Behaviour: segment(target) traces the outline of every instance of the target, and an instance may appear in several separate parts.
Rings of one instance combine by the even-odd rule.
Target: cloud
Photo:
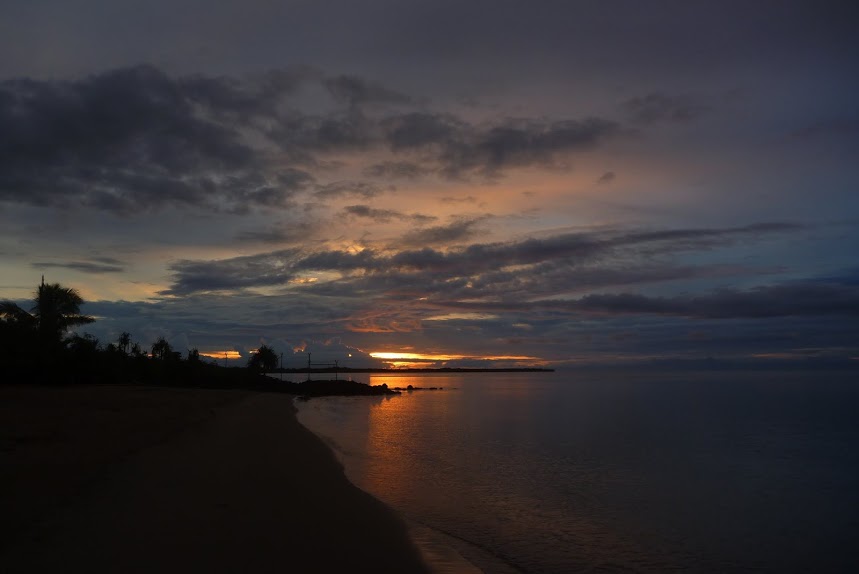
[[[186,304],[207,311],[208,330],[228,332],[238,341],[248,329],[225,325],[253,325],[252,330],[312,333],[322,338],[347,331],[355,345],[404,346],[442,337],[450,348],[468,348],[473,355],[499,354],[499,349],[516,348],[508,354],[548,357],[558,360],[614,361],[617,356],[645,360],[662,357],[743,356],[793,348],[830,348],[855,336],[859,301],[859,284],[855,271],[804,280],[783,280],[784,268],[721,263],[737,246],[804,231],[802,226],[776,222],[729,228],[689,229],[605,229],[504,242],[478,243],[461,247],[427,246],[402,249],[293,249],[219,261],[181,262],[173,267],[173,294],[186,295],[168,300],[174,314]],[[684,263],[687,254],[724,248],[711,263]],[[227,303],[235,297],[250,316],[235,317]],[[757,287],[700,288],[718,277],[720,283]],[[261,296],[253,290],[278,286],[279,296]],[[841,357],[852,350],[830,351]],[[456,317],[447,321],[433,320],[439,317]],[[295,280],[313,276],[314,282]],[[672,295],[653,295],[666,290]],[[773,278],[760,284],[766,274]]]
[[[790,138],[798,140],[819,141],[838,141],[843,145],[854,146],[859,134],[859,119],[848,117],[840,117],[835,119],[819,120],[810,122],[802,127],[793,131],[789,135]]]
[[[197,78],[177,80],[148,65],[111,71],[74,81],[7,80],[0,83],[0,130],[4,135],[0,144],[0,200],[47,206],[67,206],[76,203],[127,214],[172,204],[216,209],[248,203],[280,204],[291,189],[287,182],[270,180],[257,172],[263,166],[259,154],[246,142],[239,126],[222,118],[266,114],[277,94],[245,93],[233,81]]]
[[[390,179],[400,179],[411,180],[416,179],[431,172],[431,171],[415,163],[404,161],[384,161],[386,162],[377,163],[365,168],[364,173],[367,177]]]
[[[541,238],[530,238],[509,242],[479,243],[443,250],[434,249],[430,244],[443,245],[463,241],[477,234],[474,226],[486,218],[466,218],[441,226],[427,228],[406,236],[403,243],[417,247],[396,252],[372,249],[358,251],[326,250],[307,252],[295,249],[214,261],[183,261],[172,265],[173,285],[168,293],[226,290],[287,284],[299,272],[338,272],[346,276],[357,274],[364,285],[360,288],[387,292],[412,284],[431,292],[435,285],[443,285],[443,292],[466,288],[467,284],[480,284],[480,275],[494,276],[499,285],[503,277],[514,296],[522,292],[515,285],[543,279],[571,277],[571,269],[589,269],[593,266],[628,265],[648,258],[731,245],[741,240],[756,239],[773,234],[794,232],[802,227],[787,223],[767,223],[731,228],[570,233]],[[337,281],[356,293],[355,278],[343,277]],[[328,284],[308,286],[307,290],[320,293],[333,287]]]
[[[600,176],[597,181],[597,184],[604,185],[610,183],[616,179],[616,174],[612,171],[607,171]]]
[[[707,112],[708,108],[690,96],[672,96],[657,92],[643,96],[632,98],[624,102],[622,107],[634,122],[642,124],[650,124],[660,122],[687,122],[695,120]]]
[[[342,75],[328,78],[323,81],[324,85],[336,99],[347,102],[353,106],[370,103],[384,103],[405,104],[411,102],[411,98],[406,95],[353,75]]]
[[[304,352],[311,349],[314,358],[326,356],[325,344],[331,345],[330,351],[354,353],[351,349],[422,348],[426,341],[442,338],[449,349],[467,349],[473,356],[507,354],[540,356],[555,361],[576,360],[590,362],[646,361],[664,357],[748,356],[752,354],[789,351],[807,355],[812,348],[815,354],[830,352],[840,356],[855,356],[855,346],[845,348],[845,341],[855,341],[859,332],[855,316],[813,315],[755,318],[704,319],[674,315],[646,314],[610,314],[546,305],[542,308],[529,306],[527,301],[511,301],[493,311],[463,308],[462,312],[497,318],[461,319],[454,321],[425,321],[448,311],[420,301],[379,302],[360,297],[348,299],[292,293],[274,296],[251,294],[200,294],[151,302],[102,301],[85,303],[82,312],[100,317],[99,321],[85,328],[103,341],[114,341],[121,331],[128,331],[146,347],[162,334],[172,341],[186,337],[188,345],[204,351],[257,348],[262,341],[283,352],[286,366],[299,366],[307,361]],[[348,346],[338,342],[336,336],[348,330]],[[518,326],[524,319],[531,329]]]
[[[312,151],[351,151],[375,149],[384,145],[395,154],[420,154],[421,163],[397,158],[372,164],[365,173],[375,176],[390,176],[408,179],[436,171],[449,176],[456,176],[471,172],[498,174],[505,168],[550,163],[560,154],[591,149],[610,136],[619,133],[619,126],[610,120],[595,118],[550,121],[534,119],[505,119],[494,123],[472,124],[452,114],[427,111],[417,111],[374,118],[356,107],[346,111],[322,115],[306,115],[296,112],[284,118],[268,133],[284,150],[296,152],[294,157],[302,157]]]
[[[477,198],[469,195],[461,198],[457,197],[444,197],[440,199],[440,202],[444,204],[451,204],[472,203],[476,203],[478,202]]]
[[[471,124],[453,115],[422,111],[389,116],[379,120],[377,126],[365,125],[367,142],[372,141],[373,137],[381,137],[393,154],[416,154],[421,163],[396,161],[376,164],[370,168],[370,173],[403,177],[416,177],[426,173],[435,172],[449,178],[459,178],[471,175],[477,175],[497,177],[510,168],[554,164],[565,154],[592,149],[608,138],[619,133],[620,129],[616,123],[602,118],[550,121],[531,119],[508,119],[486,124]]]
[[[718,319],[836,315],[843,316],[859,316],[859,288],[855,285],[807,282],[795,282],[780,285],[762,286],[747,290],[724,289],[708,295],[697,296],[653,297],[627,293],[590,295],[569,304],[575,309],[582,311],[615,314],[643,314],[674,315],[693,318]]]
[[[0,201],[58,207],[78,205],[128,215],[168,206],[242,213],[253,209],[288,208],[296,194],[310,190],[320,198],[351,194],[369,198],[389,187],[375,182],[345,182],[335,177],[342,153],[367,154],[365,175],[379,180],[410,179],[434,174],[449,178],[473,176],[498,177],[511,168],[562,163],[566,154],[591,149],[619,131],[617,124],[603,119],[566,120],[506,119],[477,125],[450,114],[428,111],[367,113],[363,104],[380,103],[413,106],[410,97],[355,76],[326,77],[310,69],[296,69],[243,78],[194,76],[172,77],[154,67],[143,65],[118,69],[71,81],[22,79],[0,81]],[[303,112],[302,86],[321,84],[336,101],[349,103],[348,108],[327,109],[323,102],[315,113]]]
[[[471,218],[460,217],[445,225],[436,226],[413,230],[403,235],[398,244],[406,247],[413,246],[446,245],[464,242],[477,236],[481,232],[475,227],[480,223],[486,220],[487,216]]]
[[[179,279],[170,289],[163,291],[163,295],[181,295],[200,291],[239,290],[251,287],[260,287],[286,284],[295,276],[291,264],[297,254],[297,250],[281,250],[275,252],[216,261],[202,261],[180,260],[168,266]]]
[[[702,250],[719,246],[729,245],[750,238],[759,238],[772,234],[797,232],[804,229],[803,225],[786,222],[770,222],[730,228],[690,229],[657,230],[651,231],[632,231],[620,234],[607,241],[617,246],[634,245],[640,245],[646,254],[655,254],[667,252],[676,252],[688,250]]]
[[[118,273],[126,271],[125,265],[118,261],[112,258],[94,258],[88,261],[48,262],[32,263],[31,266],[36,269],[47,268],[64,268],[85,273],[93,274]]]
[[[403,213],[394,210],[376,209],[366,205],[352,205],[344,207],[343,211],[345,214],[357,217],[371,219],[377,222],[388,222],[393,219],[399,219],[403,218]]]
[[[591,118],[582,121],[568,120],[551,122],[525,121],[510,121],[505,125],[493,127],[483,134],[474,147],[479,154],[485,156],[483,160],[491,171],[511,165],[518,165],[549,162],[554,159],[556,154],[569,151],[591,149],[604,139],[617,132],[618,126],[610,121],[597,118]]]
[[[244,121],[250,121],[275,115],[285,96],[296,94],[302,86],[319,78],[321,73],[306,67],[296,67],[288,70],[272,70],[258,76],[242,80],[225,76],[215,77],[196,75],[181,77],[175,80],[178,87],[188,100],[199,104],[210,113],[216,114],[222,119],[227,118]]]
[[[459,139],[468,128],[466,124],[450,114],[436,114],[421,112],[414,112],[384,119],[381,123],[386,139],[392,150],[397,151],[409,150],[434,145],[449,145],[452,140]]]
[[[313,196],[322,199],[329,199],[353,196],[369,199],[388,191],[395,189],[391,186],[384,188],[373,183],[360,181],[338,181],[327,184],[317,186]]]
[[[306,242],[316,236],[319,230],[319,223],[312,220],[300,220],[298,221],[282,221],[266,229],[241,231],[236,236],[236,240],[241,242],[258,243],[285,244],[306,244]]]
[[[519,300],[460,302],[453,301],[437,302],[440,306],[452,309],[491,313],[511,312],[528,313],[552,313],[561,312],[595,314],[612,316],[643,315],[673,316],[698,319],[760,319],[764,318],[836,315],[846,317],[859,316],[859,285],[853,282],[835,282],[825,279],[818,279],[759,286],[743,290],[725,288],[703,295],[683,295],[664,297],[656,297],[627,292],[590,294],[578,299],[557,298],[526,301]]]
[[[365,115],[361,108],[351,108],[345,111],[333,111],[326,114],[305,114],[296,109],[273,118],[273,124],[265,134],[293,161],[310,164],[315,163],[317,154],[329,152],[358,151],[365,150],[376,146],[379,138],[375,121]]]
[[[367,205],[350,205],[343,209],[342,213],[348,216],[370,219],[376,222],[382,223],[386,223],[392,220],[408,220],[420,225],[428,223],[437,219],[435,216],[430,216],[416,213],[412,214],[406,214],[395,210],[381,209],[373,208]]]

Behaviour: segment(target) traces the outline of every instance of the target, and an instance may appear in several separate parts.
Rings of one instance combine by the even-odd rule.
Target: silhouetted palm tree
[[[44,277],[35,294],[33,306],[29,313],[11,301],[0,302],[0,318],[2,322],[0,333],[0,339],[8,349],[2,361],[4,365],[18,371],[19,375],[25,372],[36,372],[37,376],[47,380],[58,374],[62,358],[66,350],[64,336],[68,330],[76,326],[91,323],[96,319],[79,313],[83,300],[76,290],[64,287],[59,284],[45,284]],[[71,349],[74,354],[78,349]]]
[[[80,314],[80,306],[84,301],[75,289],[63,287],[59,283],[47,284],[43,282],[38,289],[35,300],[35,304],[31,311],[38,322],[40,337],[45,343],[59,343],[64,333],[69,329],[76,326],[94,322],[95,318]]]
[[[261,345],[257,351],[253,353],[248,362],[248,367],[253,370],[264,372],[272,371],[278,366],[278,358],[273,349],[265,345]]]
[[[6,321],[37,330],[39,336],[40,344],[44,347],[54,348],[58,347],[66,331],[73,327],[94,322],[95,318],[80,314],[80,306],[84,301],[75,289],[64,287],[57,283],[51,284],[45,284],[43,280],[34,297],[34,305],[29,313],[14,303],[7,301],[0,303],[0,314]]]

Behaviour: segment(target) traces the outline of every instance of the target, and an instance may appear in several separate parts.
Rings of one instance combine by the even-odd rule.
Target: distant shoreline
[[[312,368],[310,369],[306,368],[294,368],[274,369],[268,374],[277,373],[349,373],[396,374],[423,373],[447,373],[490,372],[499,373],[522,372],[554,372],[554,369],[544,368],[407,368],[397,369],[375,368],[354,368],[340,367]]]

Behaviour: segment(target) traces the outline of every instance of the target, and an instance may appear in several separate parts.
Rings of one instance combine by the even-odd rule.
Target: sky
[[[549,366],[680,364],[706,361],[776,365],[859,362],[859,83],[856,3],[835,1],[632,1],[392,0],[344,1],[188,1],[4,0],[0,31],[0,298],[26,303],[42,278],[78,289],[97,322],[83,329],[107,344],[125,330],[145,348],[162,335],[179,351],[192,348],[239,364],[263,343],[284,354],[285,367],[336,360],[343,366]]]

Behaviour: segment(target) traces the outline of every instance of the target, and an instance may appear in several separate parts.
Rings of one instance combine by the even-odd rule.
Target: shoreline
[[[306,411],[307,405],[296,402],[298,409],[297,417],[299,422],[322,441],[336,458],[343,469],[348,480],[357,487],[386,504],[404,520],[408,528],[411,539],[419,551],[432,574],[480,574],[485,571],[502,574],[515,574],[522,571],[515,566],[477,543],[438,528],[423,521],[422,517],[410,515],[408,510],[397,506],[394,502],[386,500],[383,492],[375,492],[371,486],[362,484],[360,477],[355,474],[354,457],[358,456],[354,450],[355,445],[351,445],[346,449],[326,431],[326,427],[314,423],[320,422]],[[355,400],[354,408],[370,407],[361,400]],[[334,399],[354,397],[326,397]],[[325,400],[325,396],[317,400]],[[398,397],[391,397],[392,401]]]
[[[20,385],[0,387],[2,423],[0,444],[4,457],[0,507],[7,518],[0,543],[0,560],[8,572],[59,571],[75,565],[90,571],[279,571],[296,567],[302,571],[344,571],[363,564],[379,572],[427,572],[404,522],[393,510],[349,482],[339,462],[326,444],[297,421],[292,396],[274,393],[181,389],[119,385],[47,388]]]

